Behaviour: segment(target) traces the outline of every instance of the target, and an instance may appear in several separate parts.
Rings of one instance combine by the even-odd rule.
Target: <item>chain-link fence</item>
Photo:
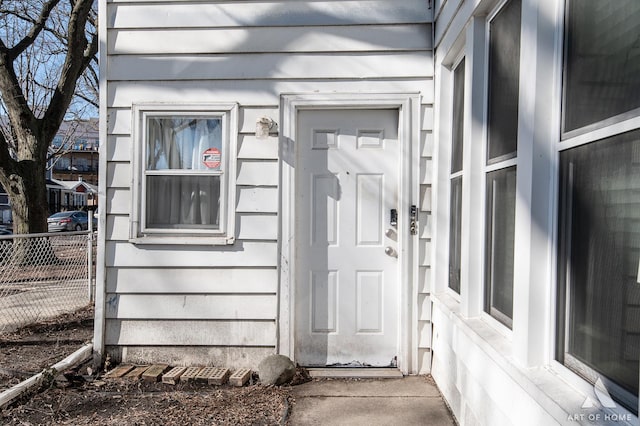
[[[7,332],[28,324],[56,316],[66,312],[71,312],[87,305],[92,299],[95,256],[94,232],[54,233],[0,237],[0,332]]]

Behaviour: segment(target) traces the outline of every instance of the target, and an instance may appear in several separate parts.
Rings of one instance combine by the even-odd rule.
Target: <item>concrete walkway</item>
[[[425,376],[411,376],[400,379],[360,380],[345,379],[312,381],[292,388],[295,402],[291,408],[290,425],[294,426],[303,425],[404,425],[456,425],[433,381]]]
[[[85,306],[90,302],[87,278],[79,280],[69,280],[0,284],[0,332],[10,332],[29,324],[55,317],[61,314],[74,311]],[[10,294],[13,289],[18,290],[15,294]]]

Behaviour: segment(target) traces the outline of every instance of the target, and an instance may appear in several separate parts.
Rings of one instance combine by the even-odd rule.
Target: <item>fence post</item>
[[[93,273],[92,275],[93,261],[93,211],[89,209],[88,225],[87,248],[87,256],[88,278],[88,285],[89,299],[90,303],[94,303]]]

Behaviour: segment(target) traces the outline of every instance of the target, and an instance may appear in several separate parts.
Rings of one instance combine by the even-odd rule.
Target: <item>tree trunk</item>
[[[42,161],[23,160],[17,163],[13,173],[6,175],[0,174],[3,185],[6,189],[12,205],[13,225],[14,234],[47,233],[48,204],[46,197],[46,163]],[[42,264],[56,264],[57,258],[47,238],[13,238],[11,255],[2,261],[17,266]]]
[[[13,25],[0,35],[0,94],[2,106],[8,119],[9,131],[0,131],[0,181],[8,194],[12,207],[15,235],[47,232],[48,203],[45,175],[49,145],[58,131],[76,91],[78,79],[96,58],[98,43],[96,2],[92,0],[44,0],[36,2],[4,2],[0,0],[3,9],[0,13],[4,25]],[[26,62],[26,68],[18,66]]]
[[[46,186],[46,164],[42,161],[20,161],[17,166],[15,172],[6,177],[8,181],[5,186],[12,206],[13,222],[13,230],[15,234],[42,233],[47,231],[48,205],[46,195],[47,191]]]

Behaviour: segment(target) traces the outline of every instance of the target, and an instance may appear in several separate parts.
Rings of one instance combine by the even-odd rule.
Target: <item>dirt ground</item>
[[[87,369],[89,364],[85,364],[65,373],[45,388],[26,396],[0,412],[0,425],[44,425],[59,424],[82,425],[212,425],[272,425],[285,424],[293,401],[287,388],[269,387],[254,385],[242,387],[204,385],[187,383],[174,386],[158,383],[150,383],[101,378],[102,372],[94,372]],[[8,334],[0,334],[0,392],[58,362],[91,340],[93,336],[93,309],[86,308],[72,314],[67,314],[44,323],[33,325]]]

